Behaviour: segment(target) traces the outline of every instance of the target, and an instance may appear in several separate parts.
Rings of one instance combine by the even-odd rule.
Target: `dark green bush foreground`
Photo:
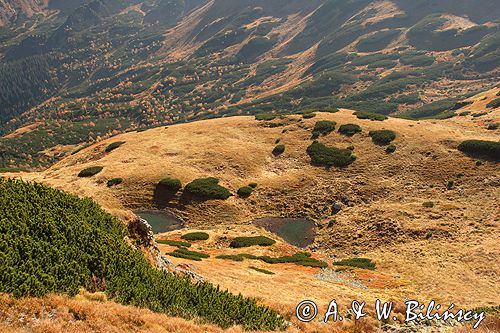
[[[78,177],[91,177],[99,173],[103,170],[103,167],[99,166],[93,166],[95,167],[90,167],[82,170],[78,175]]]
[[[495,108],[493,109],[500,107],[500,98],[497,98],[493,100],[486,105],[487,108]]]
[[[351,259],[347,259],[339,261],[333,263],[333,265],[342,266],[346,266],[359,268],[371,270],[375,270],[376,268],[376,264],[371,261],[371,259],[363,258],[353,258]]]
[[[232,242],[230,243],[230,247],[234,248],[238,248],[254,246],[270,246],[276,243],[276,241],[267,237],[263,236],[257,236],[253,237],[240,237],[234,238]]]
[[[396,133],[390,130],[379,130],[377,131],[370,131],[369,134],[372,139],[374,143],[381,145],[387,145],[391,143],[396,137]]]
[[[176,193],[182,188],[182,184],[180,180],[178,179],[170,178],[168,177],[161,180],[160,179],[159,186],[163,187],[166,190],[172,193]]]
[[[479,140],[468,140],[461,143],[458,147],[459,150],[471,156],[475,157],[491,159],[496,161],[500,161],[500,142]]]
[[[191,232],[193,233],[188,233],[182,236],[181,235],[181,239],[188,240],[188,241],[207,240],[209,239],[209,235],[207,233],[203,232]]]
[[[361,133],[362,131],[361,127],[359,125],[355,124],[343,124],[345,125],[341,125],[339,129],[339,133],[340,133],[347,136],[353,136],[357,133]]]
[[[239,188],[237,192],[238,196],[239,196],[243,198],[247,198],[248,197],[252,194],[254,189],[252,187],[248,186],[244,186],[240,188]]]
[[[165,254],[174,257],[192,260],[196,261],[200,261],[203,259],[211,257],[207,254],[200,252],[192,251],[182,247],[178,248],[171,252]]]
[[[356,115],[358,119],[367,119],[377,121],[382,121],[388,119],[385,115],[371,112],[363,111],[359,111],[354,113],[354,115]]]
[[[66,293],[74,296],[82,286],[91,291],[105,291],[110,299],[123,304],[147,308],[157,312],[188,318],[198,318],[225,328],[235,325],[241,325],[248,330],[273,330],[285,327],[284,320],[267,307],[257,305],[256,301],[219,290],[209,283],[193,283],[189,280],[152,268],[140,252],[131,248],[124,240],[127,228],[116,219],[104,211],[90,199],[84,199],[38,184],[30,184],[14,180],[0,182],[0,292],[13,294],[18,297],[27,296],[41,297],[49,293]]]
[[[272,153],[274,156],[278,156],[284,153],[286,148],[285,145],[281,144],[279,144],[273,149]]]
[[[120,184],[123,183],[123,179],[121,178],[114,178],[109,180],[108,179],[107,185],[108,187],[112,187]]]
[[[110,152],[118,148],[125,143],[124,141],[120,141],[118,142],[114,142],[110,144],[105,148],[105,152],[109,153]]]
[[[248,254],[226,255],[220,255],[215,258],[236,261],[240,262],[246,259],[255,260],[260,260],[265,262],[269,264],[278,264],[293,263],[297,265],[305,266],[310,267],[318,267],[323,268],[328,267],[328,263],[312,258],[311,259],[311,254],[306,252],[298,252],[293,255],[289,256],[278,257],[262,256],[257,256]]]
[[[224,200],[232,196],[229,190],[219,185],[219,179],[211,177],[209,178],[205,178],[197,179],[186,185],[185,190],[186,193],[196,197],[209,200],[213,199],[214,200]]]
[[[334,131],[335,130],[336,122],[332,121],[322,120],[324,121],[320,121],[316,122],[315,126],[314,126],[312,134],[314,138],[318,138],[321,135],[326,135]]]
[[[315,142],[307,148],[307,152],[311,159],[312,165],[317,165],[329,167],[335,166],[336,167],[345,167],[349,165],[354,162],[356,158],[353,154],[352,150],[348,149],[341,149],[334,147],[328,147],[323,144],[318,142]]]

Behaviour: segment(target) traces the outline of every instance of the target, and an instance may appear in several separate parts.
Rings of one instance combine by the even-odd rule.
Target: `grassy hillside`
[[[102,210],[90,199],[82,199],[41,185],[3,179],[0,183],[0,209],[3,213],[0,228],[0,253],[2,257],[0,269],[3,273],[0,278],[0,292],[13,294],[18,297],[27,296],[42,296],[52,293],[63,293],[74,296],[81,288],[94,291],[103,291],[112,299],[120,303],[150,309],[154,311],[187,318],[197,318],[226,328],[235,325],[240,325],[248,329],[277,329],[285,326],[283,320],[273,311],[241,296],[235,296],[206,283],[193,284],[188,280],[151,267],[140,252],[132,249],[124,240],[126,229],[120,222]]]
[[[312,108],[342,107],[386,114],[410,114],[412,118],[442,117],[453,102],[493,87],[498,61],[498,9],[491,0],[482,0],[472,5],[468,0],[415,3],[405,0],[389,0],[381,2],[370,0],[342,1],[336,0],[292,1],[278,0],[271,2],[256,0],[176,1],[100,0],[82,3],[77,0],[69,2],[52,1],[42,15],[21,16],[0,29],[0,135],[6,135],[41,122],[43,126],[31,128],[27,137],[0,138],[0,167],[44,168],[81,146],[124,131],[227,115],[286,112]],[[405,98],[407,90],[412,90],[412,98]]]

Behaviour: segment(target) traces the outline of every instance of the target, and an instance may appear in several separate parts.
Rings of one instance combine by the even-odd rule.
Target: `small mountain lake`
[[[254,225],[261,227],[279,236],[289,243],[298,247],[305,247],[313,243],[316,235],[315,224],[313,221],[305,218],[280,218],[272,217],[270,218],[263,218],[252,221]]]
[[[173,231],[184,228],[183,221],[170,212],[161,211],[149,210],[151,211],[135,211],[134,213],[141,218],[147,221],[151,225],[152,229],[155,234]]]

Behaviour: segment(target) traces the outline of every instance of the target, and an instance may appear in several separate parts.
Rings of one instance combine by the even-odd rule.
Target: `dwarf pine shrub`
[[[339,127],[339,133],[340,133],[347,136],[353,136],[358,133],[361,133],[362,131],[361,127],[359,125],[355,124],[344,124]]]
[[[277,242],[276,241],[272,239],[265,236],[257,236],[253,237],[238,237],[234,238],[230,244],[230,247],[235,248],[240,248],[254,246],[269,246],[273,245]]]
[[[190,233],[185,234],[180,238],[182,239],[190,241],[194,241],[207,240],[209,239],[209,235],[207,233],[203,232],[192,232]]]
[[[124,141],[120,141],[118,142],[114,142],[110,144],[105,148],[105,152],[108,153],[109,153],[114,150],[118,148],[124,144],[126,143]]]
[[[216,178],[211,177],[205,178],[197,179],[186,185],[185,189],[185,193],[192,195],[192,196],[207,200],[223,200],[227,199],[231,196],[231,192],[226,188],[219,185],[219,180]]]
[[[91,167],[81,170],[77,177],[81,177],[84,178],[87,177],[91,177],[99,173],[103,170],[103,167],[101,166],[93,166],[95,167]]]
[[[307,152],[311,159],[312,164],[321,166],[330,167],[334,166],[337,167],[345,167],[349,165],[354,162],[356,158],[352,150],[346,149],[341,149],[334,147],[328,147],[320,142],[315,142],[307,148]]]
[[[375,131],[370,131],[368,135],[372,138],[373,142],[379,145],[387,145],[391,143],[392,141],[396,139],[396,133],[390,130],[379,130]]]

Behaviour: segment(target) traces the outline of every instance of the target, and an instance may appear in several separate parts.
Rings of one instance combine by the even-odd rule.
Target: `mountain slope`
[[[1,88],[0,131],[3,135],[42,122],[32,133],[30,139],[0,140],[3,167],[46,167],[76,146],[97,140],[125,130],[226,115],[281,112],[311,108],[345,107],[360,110],[419,118],[452,116],[454,103],[494,87],[498,73],[500,41],[498,19],[500,12],[493,0],[432,1],[417,2],[402,0],[384,1],[362,0],[351,1],[327,0],[302,1],[218,0],[168,0],[96,0],[83,3],[77,1],[63,9],[60,2],[49,2],[47,15],[22,18],[0,30],[0,84]],[[31,73],[43,73],[30,80],[25,79]],[[30,160],[23,153],[33,156]]]
[[[210,281],[247,296],[259,297],[291,314],[297,301],[307,297],[327,303],[333,295],[346,307],[352,299],[401,298],[437,299],[446,303],[453,302],[467,308],[499,304],[498,293],[491,293],[499,269],[498,224],[497,217],[498,163],[469,157],[456,149],[463,140],[478,139],[497,142],[500,138],[497,132],[471,126],[471,118],[455,118],[439,121],[430,120],[414,121],[391,118],[382,122],[358,119],[348,109],[335,113],[318,113],[311,120],[295,115],[260,122],[251,117],[235,117],[202,121],[124,134],[89,147],[65,159],[40,174],[21,173],[22,178],[36,180],[94,199],[115,215],[129,220],[134,216],[131,210],[156,209],[158,205],[182,217],[190,231],[206,230],[211,236],[210,241],[197,243],[196,249],[210,254],[210,258],[197,262],[173,258],[177,264],[187,264]],[[268,234],[250,224],[255,218],[274,217],[306,217],[314,220],[316,237],[309,249],[317,257],[328,262],[356,257],[371,258],[377,265],[376,272],[360,270],[342,276],[335,283],[318,278],[319,269],[275,265],[246,260],[242,262],[225,262],[215,256],[238,253],[226,246],[234,236]],[[328,147],[344,148],[352,145],[357,159],[345,168],[326,168],[313,165],[307,151],[315,123],[324,120],[337,122],[336,128],[349,123],[361,126],[362,132],[349,138],[335,131],[316,139]],[[179,178],[184,186],[197,178],[215,177],[234,194],[242,186],[255,182],[257,186],[248,199],[234,195],[226,200],[187,200],[181,191],[158,201],[154,191],[158,183],[164,177]],[[394,130],[396,151],[391,154],[382,146],[373,143],[368,132],[381,129]],[[280,242],[269,249],[242,249],[242,253],[273,256],[288,255],[300,250]],[[103,171],[91,178],[78,178],[79,171],[92,166],[103,166]],[[270,277],[249,272],[249,264],[276,273]],[[163,234],[161,239],[178,239],[187,230]],[[276,158],[272,153],[278,139],[286,151]],[[107,180],[122,177],[123,183],[114,187],[107,187]],[[123,145],[109,153],[104,153],[109,144],[120,141]],[[368,289],[359,288],[346,280],[368,285]],[[161,244],[162,252],[172,252],[171,247]]]

